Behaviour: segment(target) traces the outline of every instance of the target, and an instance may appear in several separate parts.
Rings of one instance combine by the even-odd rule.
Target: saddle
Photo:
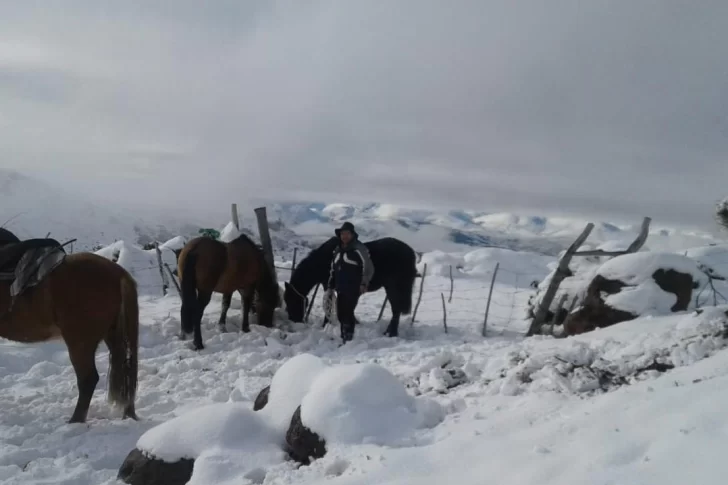
[[[65,259],[66,253],[60,243],[54,239],[45,238],[43,239],[33,239],[17,242],[12,242],[0,245],[0,281],[11,281],[10,294],[13,299],[27,289],[38,284]]]
[[[60,243],[54,239],[31,239],[23,241],[6,243],[0,246],[0,273],[14,272],[20,261],[25,253],[31,250],[43,248],[61,247]]]

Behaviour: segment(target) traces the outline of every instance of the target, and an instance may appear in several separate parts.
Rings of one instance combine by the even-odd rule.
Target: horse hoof
[[[183,332],[178,335],[179,340],[184,341],[186,340],[187,335]]]
[[[249,333],[251,331],[250,328],[251,327],[242,327],[241,330],[242,333]]]
[[[191,350],[198,351],[204,350],[205,346],[201,343],[194,343],[190,346]]]
[[[222,333],[227,333],[226,325],[224,324],[220,324],[219,327],[219,331]]]

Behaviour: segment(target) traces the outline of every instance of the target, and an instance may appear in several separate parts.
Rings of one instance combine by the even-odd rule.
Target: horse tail
[[[117,321],[113,327],[108,337],[109,351],[110,356],[108,384],[108,401],[123,407],[125,417],[137,419],[135,412],[135,402],[137,387],[138,367],[139,312],[137,288],[135,280],[126,272],[121,279],[121,302]]]
[[[413,291],[416,278],[420,275],[416,267],[416,255],[412,252],[411,258],[406,258],[412,260],[407,262],[407,266],[399,282],[400,287],[398,288],[399,304],[399,309],[403,315],[409,315],[412,310]]]
[[[194,329],[195,316],[197,309],[197,291],[196,270],[197,256],[194,251],[190,251],[185,256],[181,273],[181,289],[182,297],[181,320],[181,326],[183,331],[188,334],[192,333]]]
[[[261,305],[257,310],[258,324],[267,327],[273,327],[274,313],[279,304],[280,294],[280,288],[277,283],[273,273],[265,259],[261,250],[260,264],[262,268],[259,280],[256,287]]]

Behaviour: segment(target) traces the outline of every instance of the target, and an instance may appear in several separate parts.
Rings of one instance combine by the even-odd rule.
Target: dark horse
[[[392,309],[392,318],[385,333],[390,336],[397,336],[400,316],[410,314],[412,307],[412,291],[417,274],[416,265],[416,253],[409,245],[395,238],[388,237],[365,243],[375,269],[373,278],[367,290],[371,292],[384,288]],[[290,321],[302,322],[305,310],[308,306],[308,294],[317,283],[327,289],[333,252],[340,242],[338,238],[332,237],[302,260],[293,272],[289,282],[285,283],[284,299]]]
[[[137,419],[135,411],[135,398],[137,386],[139,313],[136,284],[131,275],[120,265],[92,253],[78,253],[69,255],[35,286],[19,293],[11,307],[10,282],[7,278],[0,279],[0,337],[23,343],[38,343],[62,338],[67,347],[70,360],[76,375],[79,394],[70,422],[85,422],[93,394],[99,379],[95,361],[96,350],[103,339],[109,350],[108,397],[111,402],[123,408],[123,417]],[[13,268],[19,258],[7,255],[22,244],[11,232],[0,227],[0,269]]]
[[[226,243],[207,237],[199,237],[188,241],[178,258],[178,270],[182,293],[181,321],[182,333],[179,338],[185,339],[187,335],[194,332],[193,349],[200,350],[204,348],[201,335],[201,320],[205,307],[209,304],[213,292],[223,293],[222,311],[219,321],[220,328],[224,333],[227,313],[234,291],[240,292],[243,303],[243,313],[242,332],[249,332],[249,314],[257,291],[259,297],[256,310],[258,324],[272,328],[275,308],[278,306],[279,288],[264,258],[263,250],[244,234],[231,242]]]

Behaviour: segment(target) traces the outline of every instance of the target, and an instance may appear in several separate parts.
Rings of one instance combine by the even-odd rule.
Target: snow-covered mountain
[[[312,203],[295,202],[268,204],[274,250],[285,257],[295,247],[310,247],[322,243],[344,220],[353,222],[364,239],[392,236],[403,240],[422,252],[435,250],[458,251],[485,246],[524,250],[554,255],[570,244],[588,221],[569,218],[540,217],[461,210],[457,211],[437,211],[407,208],[390,204],[373,203],[364,205]],[[139,211],[121,207],[109,207],[19,173],[0,169],[0,222],[23,238],[42,237],[48,232],[58,240],[79,239],[74,248],[85,250],[123,240],[140,245],[155,240],[164,241],[176,235],[193,236],[203,227],[222,228],[228,223],[227,219],[216,214],[205,220],[186,220],[149,210]],[[653,227],[648,243],[651,248],[675,250],[712,243],[711,234]],[[635,226],[620,226],[598,222],[588,241],[595,246],[610,240],[613,244],[634,239],[640,221],[635,221]],[[253,211],[240,207],[242,231],[257,238],[257,225]]]

